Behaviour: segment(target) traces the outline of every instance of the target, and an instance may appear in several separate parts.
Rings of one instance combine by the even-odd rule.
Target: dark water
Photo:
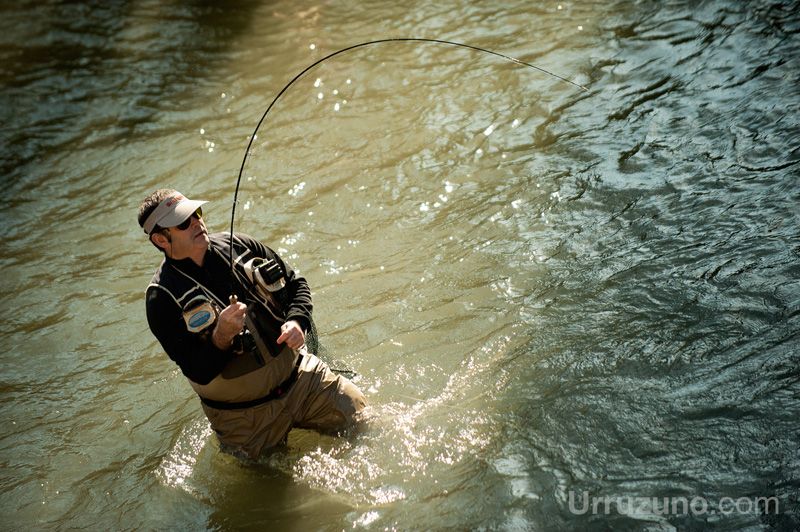
[[[3,529],[190,529],[793,530],[800,527],[800,395],[798,346],[800,329],[800,101],[797,3],[671,2],[437,4],[246,2],[231,8],[198,2],[22,3],[0,7],[2,269],[0,496]],[[440,45],[386,44],[361,49],[322,64],[286,93],[257,135],[243,179],[236,226],[274,246],[311,280],[317,319],[331,360],[354,369],[371,402],[373,419],[367,431],[344,439],[294,432],[287,447],[251,465],[220,453],[189,387],[149,333],[144,317],[143,291],[159,258],[135,224],[138,202],[164,184],[209,201],[210,228],[227,230],[236,176],[251,132],[275,93],[305,66],[344,46],[371,39],[405,36],[451,39],[513,55],[586,86],[587,90],[485,54]]]

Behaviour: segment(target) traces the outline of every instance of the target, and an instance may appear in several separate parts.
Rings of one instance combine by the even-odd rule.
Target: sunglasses
[[[182,231],[186,230],[190,225],[193,218],[202,219],[202,208],[198,208],[194,213],[185,220],[172,228]]]

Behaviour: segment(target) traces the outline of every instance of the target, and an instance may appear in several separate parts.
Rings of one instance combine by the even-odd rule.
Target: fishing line
[[[266,109],[257,124],[250,138],[241,164],[236,183],[231,213],[229,262],[231,266],[231,284],[235,276],[233,253],[233,240],[235,217],[235,212],[241,180],[250,150],[260,128],[270,111],[285,92],[297,81],[313,68],[325,61],[338,55],[355,49],[372,45],[387,43],[408,42],[448,45],[485,53],[499,57],[503,59],[541,72],[580,89],[588,92],[588,88],[563,77],[543,68],[507,55],[473,45],[440,39],[418,38],[388,38],[363,42],[340,49],[325,56],[309,65],[292,78],[277,94]],[[314,335],[318,352],[324,349],[319,342],[316,329],[312,321],[312,335]],[[357,374],[352,370],[344,368],[333,370],[340,373]],[[318,355],[322,353],[314,353]]]
[[[588,88],[543,68],[504,54],[469,44],[439,39],[421,38],[388,38],[363,42],[343,48],[331,53],[307,66],[282,88],[269,105],[258,122],[248,143],[240,168],[237,179],[232,207],[230,230],[230,250],[231,278],[233,278],[233,237],[235,218],[235,212],[241,180],[248,156],[259,129],[274,105],[289,88],[306,73],[321,63],[340,54],[359,48],[377,44],[403,42],[429,43],[455,46],[489,54],[520,65],[534,69],[587,92]]]

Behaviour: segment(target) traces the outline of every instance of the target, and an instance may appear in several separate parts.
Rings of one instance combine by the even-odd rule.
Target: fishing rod
[[[453,46],[490,54],[520,65],[534,69],[587,92],[588,88],[550,71],[535,65],[504,54],[469,44],[439,39],[406,37],[408,38],[390,38],[366,41],[343,48],[331,53],[307,66],[285,85],[274,98],[265,111],[258,122],[249,140],[240,168],[237,179],[231,213],[230,238],[230,254],[229,261],[231,268],[231,280],[234,275],[233,248],[233,238],[235,218],[235,212],[241,180],[248,156],[259,129],[274,105],[289,88],[306,73],[321,63],[338,55],[358,48],[380,44],[402,42],[411,42],[446,45]]]

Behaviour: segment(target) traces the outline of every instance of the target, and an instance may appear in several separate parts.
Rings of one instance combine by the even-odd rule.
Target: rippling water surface
[[[492,3],[367,3],[246,2],[229,9],[197,2],[78,3],[30,2],[0,8],[2,221],[2,274],[0,488],[4,529],[228,529],[791,530],[800,527],[798,335],[800,300],[800,89],[797,5],[790,3],[686,2]],[[338,439],[297,430],[283,449],[248,465],[220,452],[189,386],[147,330],[142,293],[160,258],[135,223],[137,204],[150,190],[167,185],[208,201],[211,229],[227,230],[236,176],[253,129],[276,92],[305,66],[342,47],[372,39],[407,36],[448,39],[496,50],[560,74],[587,89],[486,54],[445,45],[394,43],[363,47],[321,64],[286,92],[257,133],[243,177],[235,226],[275,247],[311,281],[322,339],[333,364],[353,369],[370,400],[372,419],[365,431]]]

